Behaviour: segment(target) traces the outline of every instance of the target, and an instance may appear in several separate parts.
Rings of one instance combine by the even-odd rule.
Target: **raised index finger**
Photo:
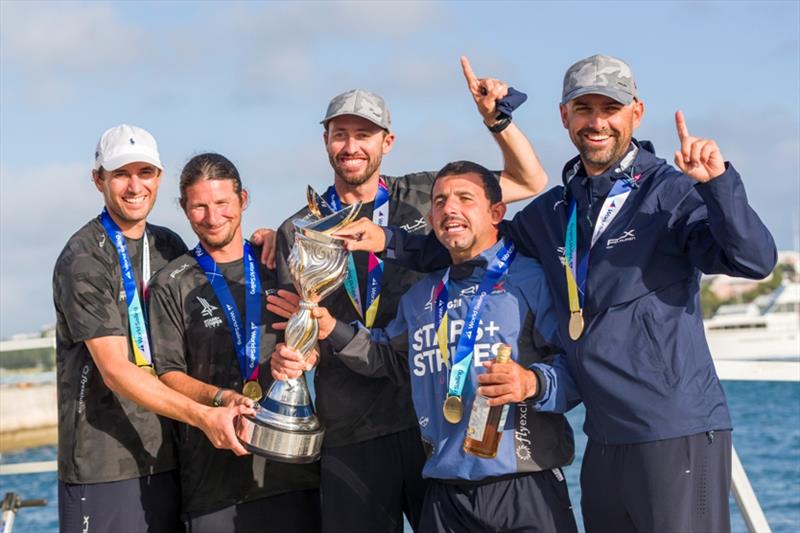
[[[477,91],[478,80],[474,73],[466,56],[461,56],[460,60],[465,78],[470,88],[473,92]]]
[[[690,136],[682,113],[679,109],[675,114],[675,119],[677,132],[680,140],[682,140]]]

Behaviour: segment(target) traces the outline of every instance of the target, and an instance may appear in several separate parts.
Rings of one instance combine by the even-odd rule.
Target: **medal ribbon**
[[[448,318],[447,314],[448,294],[447,286],[449,279],[449,267],[443,277],[434,289],[432,295],[431,301],[435,302],[434,319],[437,342],[442,357],[446,367],[450,368],[448,342]]]
[[[466,320],[457,344],[456,352],[452,364],[448,386],[448,396],[461,396],[466,379],[469,374],[469,367],[472,361],[480,313],[485,299],[495,285],[508,269],[516,255],[516,247],[512,241],[501,246],[492,262],[489,264],[476,294],[471,300],[467,311]],[[434,324],[437,331],[437,339],[443,358],[447,363],[447,309],[448,297],[447,282],[450,274],[448,269],[440,282],[434,290],[435,302]]]
[[[241,374],[245,382],[250,381],[258,381],[259,371],[258,363],[260,342],[261,300],[261,284],[255,255],[249,243],[245,240],[244,247],[245,306],[246,318],[246,325],[243,329],[240,313],[225,279],[222,273],[218,271],[218,266],[200,243],[194,248],[193,253],[199,265],[205,273],[223,310],[233,339]]]
[[[362,307],[356,267],[352,254],[348,258],[348,269],[344,284],[345,289],[353,306],[364,321],[366,327],[370,328],[374,325],[379,306],[381,293],[384,268],[384,262],[370,251],[368,262],[368,269],[365,294],[366,300],[366,310]],[[374,201],[373,216],[373,222],[380,226],[388,225],[390,189],[381,175],[378,182],[378,190]],[[342,204],[335,187],[331,185],[325,193],[325,199],[335,211],[342,210]]]
[[[630,177],[627,173],[633,162],[638,151],[638,147],[634,145],[621,160],[616,172],[623,173],[623,177],[615,181],[604,202],[594,227],[591,242],[584,257],[579,261],[577,250],[577,203],[573,197],[570,201],[568,211],[568,220],[565,237],[565,269],[570,310],[571,314],[581,313],[584,301],[586,280],[588,275],[588,264],[591,249],[621,210],[631,191],[635,187],[640,175]],[[567,178],[567,183],[578,171],[580,167],[579,160],[571,170]]]
[[[127,249],[125,237],[120,228],[104,208],[99,218],[108,236],[112,240],[117,251],[126,298],[128,314],[129,328],[131,335],[131,343],[134,354],[135,364],[140,367],[152,366],[152,357],[146,325],[145,311],[142,302],[145,295],[150,275],[150,268],[149,245],[146,230],[143,239],[142,296],[140,299],[137,288],[134,271]]]

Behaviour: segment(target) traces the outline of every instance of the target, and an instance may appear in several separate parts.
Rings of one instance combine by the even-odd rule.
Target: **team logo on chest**
[[[404,230],[410,233],[426,228],[427,226],[426,220],[424,216],[411,223],[405,224],[399,227]]]
[[[608,239],[606,248],[609,249],[614,247],[615,245],[636,240],[635,229],[631,229],[625,231],[621,236],[614,238]]]
[[[202,307],[201,316],[206,317],[203,324],[207,328],[215,328],[222,324],[222,320],[219,316],[214,316],[214,311],[218,310],[218,307],[210,304],[206,299],[198,296],[196,298]]]

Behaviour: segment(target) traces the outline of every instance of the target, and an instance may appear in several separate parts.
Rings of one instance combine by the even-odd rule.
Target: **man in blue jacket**
[[[655,156],[652,144],[631,137],[645,113],[629,66],[619,59],[598,55],[577,62],[566,72],[560,109],[562,121],[580,154],[564,166],[563,186],[555,187],[532,202],[501,230],[517,244],[520,252],[539,258],[553,293],[568,365],[587,410],[584,430],[589,439],[581,471],[582,507],[586,531],[730,531],[728,499],[731,474],[731,423],[726,401],[705,339],[699,297],[700,272],[719,273],[756,279],[769,275],[778,257],[772,236],[748,203],[740,175],[723,157],[715,141],[690,135],[681,111],[675,117],[680,149],[674,153],[677,169]],[[352,249],[388,249],[387,255],[428,270],[439,267],[447,257],[432,237],[423,242],[406,238],[400,230],[379,231],[360,222],[344,232],[353,237]]]
[[[506,212],[497,178],[492,172],[472,162],[460,161],[445,165],[433,181],[429,222],[439,240],[447,247],[454,265],[417,281],[400,299],[396,317],[384,328],[366,329],[335,320],[324,308],[317,308],[321,339],[327,339],[334,353],[322,357],[335,357],[353,371],[366,376],[411,384],[411,395],[427,457],[422,474],[429,482],[417,530],[428,532],[482,531],[567,532],[577,530],[561,468],[572,461],[574,449],[572,431],[563,414],[537,412],[553,403],[552,397],[540,395],[541,385],[554,378],[548,363],[559,360],[562,349],[552,342],[558,339],[558,323],[541,266],[533,259],[518,255],[511,239],[498,239],[498,225]],[[488,432],[481,421],[487,410],[479,393],[499,404],[509,404],[506,418],[501,417],[499,447],[492,459],[465,452],[466,435],[482,442]],[[278,345],[282,359],[297,362],[288,372],[302,369],[302,357]],[[512,346],[512,361],[492,364],[501,344]],[[479,390],[478,376],[489,378]]]

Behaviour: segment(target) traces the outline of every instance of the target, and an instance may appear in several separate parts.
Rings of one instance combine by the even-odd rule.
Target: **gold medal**
[[[257,381],[248,381],[244,384],[243,391],[243,395],[249,398],[254,401],[258,402],[262,399],[263,393],[262,389],[260,385]]]
[[[443,413],[446,421],[452,424],[457,424],[463,419],[463,404],[459,396],[448,396],[443,406]]]
[[[584,327],[584,321],[582,315],[582,311],[576,311],[571,313],[568,328],[570,338],[574,341],[577,341],[580,337],[583,331]]]
[[[146,365],[138,367],[147,373],[155,377],[157,377],[157,373],[153,365]]]

